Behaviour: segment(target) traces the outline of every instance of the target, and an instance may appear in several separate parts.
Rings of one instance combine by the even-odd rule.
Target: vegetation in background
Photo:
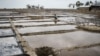
[[[29,4],[25,6],[29,9],[44,9],[44,7],[42,6],[37,5],[39,6],[37,6],[33,5],[29,5]]]
[[[76,7],[79,7],[84,5],[85,4],[79,1],[76,2]]]
[[[85,3],[80,2],[82,1],[76,1],[76,3],[71,3],[70,2],[69,7],[71,7],[75,8],[75,5],[78,9],[80,6],[86,5],[84,6],[90,6],[94,4],[92,1],[88,1]]]
[[[79,7],[84,5],[85,4],[79,1],[77,1],[74,5],[73,3],[69,4],[69,7],[73,6],[71,7],[75,8],[76,7],[74,6]]]
[[[87,1],[85,4],[85,6],[89,6],[93,5],[93,2],[91,1]]]

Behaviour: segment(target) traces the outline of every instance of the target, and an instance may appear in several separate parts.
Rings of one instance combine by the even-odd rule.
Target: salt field
[[[24,38],[29,42],[30,46],[34,48],[44,46],[48,46],[58,49],[64,49],[62,48],[66,49],[64,48],[69,48],[77,46],[81,46],[93,44],[100,43],[100,34],[98,33],[94,33],[83,31],[77,31],[73,32],[60,34],[54,34],[40,35],[27,36],[23,36],[23,38]]]
[[[13,37],[10,37],[6,38],[0,38],[0,56],[7,56],[20,55],[24,53],[22,52],[21,49],[16,41],[17,40]]]
[[[76,50],[71,51],[63,50],[62,50],[58,56],[62,56],[60,55],[65,56],[100,56],[100,46],[96,46],[96,47],[87,48],[83,48]]]
[[[10,27],[10,24],[8,23],[4,23],[6,24],[0,24],[0,27]]]
[[[28,20],[18,20],[12,22],[19,23],[30,22],[36,22],[34,21],[38,22],[41,21],[39,22],[44,21],[53,21],[53,18],[49,18],[51,19],[42,19],[34,20],[28,19],[30,20],[26,19]]]
[[[10,29],[0,29],[0,36],[5,36],[14,35],[13,31]]]
[[[30,27],[22,28],[18,29],[19,33],[24,34],[25,33],[29,33],[34,32],[32,33],[36,32],[40,32],[51,31],[64,30],[75,30],[76,28],[75,27],[77,26],[73,25],[62,25],[60,26],[54,26],[42,27]]]
[[[56,24],[53,22],[30,22],[28,23],[15,23],[15,25],[19,25],[26,26],[31,25],[29,26],[34,25],[32,26],[41,25],[52,24]],[[57,24],[66,24],[66,22],[57,22]]]
[[[60,54],[57,56],[61,56],[61,53],[64,56],[69,56],[67,55],[74,56],[76,55],[74,54],[77,54],[76,56],[88,55],[93,56],[100,56],[100,54],[93,54],[93,52],[96,53],[100,53],[100,48],[99,46],[95,46],[87,48],[88,49],[82,48],[71,51],[69,51],[66,49],[77,47],[93,45],[100,43],[100,33],[91,32],[82,30],[77,28],[76,21],[76,19],[80,18],[80,20],[77,20],[81,22],[86,21],[82,18],[95,18],[96,15],[85,14],[71,13],[67,13],[64,15],[60,15],[65,17],[58,17],[57,19],[57,23],[55,23],[55,19],[50,17],[42,19],[43,18],[39,19],[35,19],[35,20],[31,18],[28,17],[24,18],[13,18],[10,20],[6,19],[8,20],[4,19],[6,20],[1,19],[0,24],[1,29],[0,30],[0,56],[8,56],[19,55],[23,54],[22,49],[24,49],[26,47],[23,43],[22,45],[24,46],[21,46],[20,42],[21,42],[28,43],[30,47],[29,49],[32,48],[32,52],[35,48],[37,48],[45,46],[51,47],[55,50],[58,51],[56,50],[61,50]],[[91,22],[92,26],[94,24],[96,24]],[[3,29],[3,27],[5,28],[6,26],[6,29]],[[83,51],[85,54],[82,54]],[[18,39],[22,39],[20,41]],[[78,54],[76,53],[79,53],[79,55]],[[87,21],[89,21],[88,19]],[[8,27],[10,28],[7,28]],[[17,35],[17,38],[16,37]]]

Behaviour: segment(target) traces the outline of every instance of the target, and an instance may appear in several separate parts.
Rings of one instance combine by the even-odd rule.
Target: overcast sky
[[[69,3],[76,3],[74,2],[79,1],[77,0],[0,0],[0,8],[25,8],[27,4],[34,5],[39,5],[37,4],[44,6],[46,8],[67,8]],[[87,1],[91,1],[89,0],[78,0],[82,2],[83,2],[83,3]],[[93,1],[94,3],[95,0],[90,0]],[[98,1],[99,1],[100,0],[98,0]]]

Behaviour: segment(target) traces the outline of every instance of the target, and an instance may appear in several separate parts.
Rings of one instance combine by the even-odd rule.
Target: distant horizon
[[[75,8],[43,8],[46,9],[77,9]],[[27,8],[22,8],[24,7],[20,8],[0,8],[1,9],[29,9]],[[31,9],[32,9],[34,8],[29,8]]]
[[[26,5],[29,5],[27,4],[32,5],[39,6],[37,5],[44,6],[44,8],[57,8],[60,9],[58,8],[63,9],[69,9],[68,5],[71,3],[74,3],[75,5],[76,1],[79,1],[77,0],[41,0],[43,1],[39,0],[1,0],[0,3],[0,8],[26,8]],[[78,0],[84,3],[88,1],[92,1],[95,2],[95,0]],[[70,9],[72,9],[71,7]],[[99,0],[97,0],[97,1],[98,1]]]

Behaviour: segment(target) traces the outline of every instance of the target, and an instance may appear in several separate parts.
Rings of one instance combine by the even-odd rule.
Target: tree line
[[[90,6],[94,4],[92,1],[87,1],[86,3],[80,2],[82,1],[77,1],[77,2],[73,4],[74,3],[70,3],[69,6],[70,7],[76,8],[75,7],[75,5],[78,9],[80,6],[86,5],[84,6]],[[97,2],[96,0],[95,2]]]
[[[44,9],[44,7],[43,6],[39,6],[38,4],[38,6],[34,5],[29,5],[29,4],[25,6],[29,9]]]

